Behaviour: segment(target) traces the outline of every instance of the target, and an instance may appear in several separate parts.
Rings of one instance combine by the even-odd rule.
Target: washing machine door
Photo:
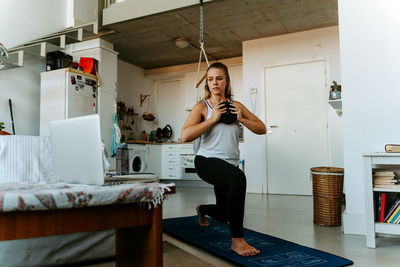
[[[140,154],[133,154],[130,158],[130,172],[136,173],[139,172],[144,172],[146,168],[146,162],[144,156]]]

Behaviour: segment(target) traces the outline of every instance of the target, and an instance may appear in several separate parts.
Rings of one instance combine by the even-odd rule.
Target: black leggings
[[[215,158],[209,158],[201,156],[195,156],[195,165],[196,171],[200,178],[206,182],[213,185],[216,198],[216,204],[208,205],[200,205],[199,210],[202,215],[207,215],[221,222],[229,222],[230,226],[231,236],[235,238],[243,237],[243,223],[246,188],[246,178],[244,173],[237,167],[221,159]]]

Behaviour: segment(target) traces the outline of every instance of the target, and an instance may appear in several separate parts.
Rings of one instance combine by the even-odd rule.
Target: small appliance
[[[66,54],[60,51],[53,51],[55,52],[50,52],[46,54],[46,71],[49,71],[68,67],[72,65],[72,63],[73,59],[71,55]]]

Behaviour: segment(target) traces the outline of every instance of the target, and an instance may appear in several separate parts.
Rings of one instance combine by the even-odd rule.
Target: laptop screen
[[[99,185],[104,184],[104,180],[102,156],[102,152],[99,115],[93,115],[85,116],[50,122],[50,137],[52,149],[53,168],[55,180],[60,182],[86,184],[92,184]]]

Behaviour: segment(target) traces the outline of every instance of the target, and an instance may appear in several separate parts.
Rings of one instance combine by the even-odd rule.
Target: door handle
[[[268,125],[269,130],[271,128],[278,128],[278,126],[276,125]]]

